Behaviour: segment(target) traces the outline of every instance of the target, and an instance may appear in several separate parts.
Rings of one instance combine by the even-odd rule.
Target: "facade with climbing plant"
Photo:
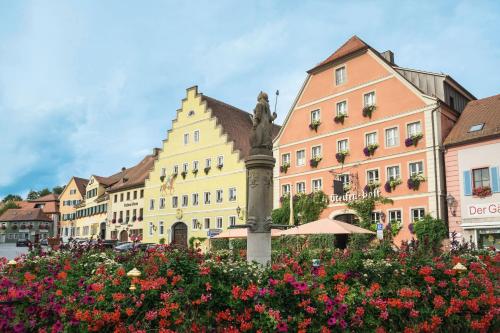
[[[380,53],[355,35],[326,59],[308,71],[305,81],[296,98],[274,143],[274,152],[277,163],[275,171],[275,207],[279,207],[280,197],[292,193],[308,193],[321,190],[330,196],[329,206],[323,211],[322,216],[353,222],[357,218],[355,212],[347,208],[347,203],[364,196],[379,195],[393,199],[393,204],[378,204],[372,215],[372,223],[392,224],[396,243],[412,238],[412,223],[428,213],[436,217],[446,218],[445,189],[442,143],[467,103],[476,98],[448,75],[406,68],[396,65],[392,51]],[[333,180],[341,180],[344,193],[333,191]]]

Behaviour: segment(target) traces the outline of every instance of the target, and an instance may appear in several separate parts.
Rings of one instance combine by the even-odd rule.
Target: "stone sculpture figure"
[[[271,114],[268,97],[267,93],[261,91],[258,96],[257,100],[258,102],[254,110],[252,132],[250,136],[250,144],[251,148],[250,155],[256,155],[260,154],[265,155],[272,155],[273,124],[273,122],[277,116],[275,112]]]

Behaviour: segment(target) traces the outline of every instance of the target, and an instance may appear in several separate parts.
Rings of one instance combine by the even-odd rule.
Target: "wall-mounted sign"
[[[348,202],[357,200],[363,198],[372,197],[376,197],[380,196],[380,191],[379,189],[375,189],[372,191],[364,191],[360,193],[347,193],[342,196],[336,195],[337,194],[332,194],[330,198],[331,203]]]
[[[124,207],[137,206],[138,204],[138,202],[129,202],[131,203],[126,203],[125,202]]]
[[[500,203],[485,203],[483,204],[475,204],[469,205],[467,206],[467,210],[466,212],[468,216],[473,218],[490,217],[500,217]]]

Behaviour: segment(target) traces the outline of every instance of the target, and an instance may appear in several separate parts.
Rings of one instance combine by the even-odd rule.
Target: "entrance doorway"
[[[340,221],[351,224],[356,225],[358,224],[359,220],[357,216],[356,215],[347,213],[348,214],[341,214],[334,217],[334,219]],[[346,234],[341,234],[339,235],[335,235],[335,245],[337,248],[344,249],[347,247],[348,239],[348,235]]]
[[[172,226],[172,236],[173,234],[172,240],[172,244],[176,246],[183,247],[187,247],[187,225],[182,222],[178,222]]]
[[[128,240],[128,234],[126,230],[122,230],[120,233],[120,241],[123,242],[127,242]]]
[[[106,236],[106,223],[104,222],[103,221],[100,225],[100,239],[104,240]]]

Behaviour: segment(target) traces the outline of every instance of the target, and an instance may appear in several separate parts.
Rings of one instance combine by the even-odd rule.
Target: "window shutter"
[[[472,195],[472,191],[471,186],[472,185],[471,178],[471,174],[470,170],[468,170],[463,172],[464,191],[464,195],[467,196],[468,196]]]
[[[499,175],[498,167],[492,167],[490,168],[491,178],[491,186],[492,192],[496,193],[500,192],[500,188]]]

